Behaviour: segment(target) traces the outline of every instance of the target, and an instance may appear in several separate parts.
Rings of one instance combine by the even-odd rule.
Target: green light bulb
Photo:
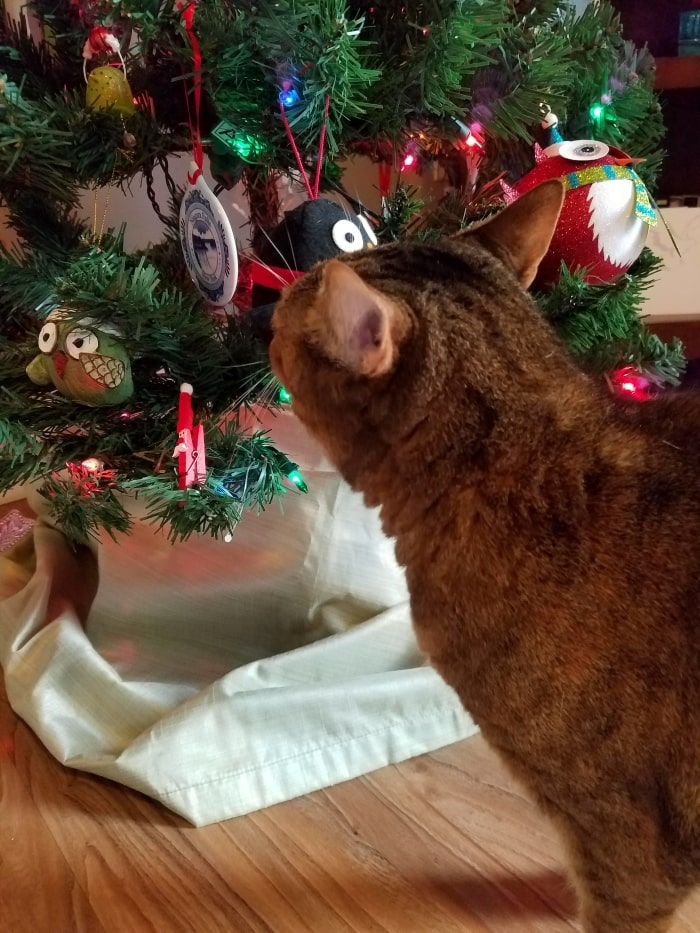
[[[304,493],[308,493],[308,487],[302,475],[298,469],[294,469],[286,476],[298,489]]]
[[[308,488],[302,474],[299,469],[297,464],[291,461],[285,454],[278,452],[278,467],[281,473],[294,485],[302,492],[308,492]]]
[[[263,142],[255,136],[243,130],[237,128],[229,121],[223,119],[212,131],[212,137],[215,144],[213,148],[215,152],[221,152],[223,147],[224,152],[228,149],[233,151],[242,160],[248,162],[254,161],[264,152],[265,146]]]
[[[278,394],[278,402],[281,404],[290,404],[292,400],[292,396],[284,386],[280,386]]]
[[[589,113],[592,119],[598,124],[603,117],[605,112],[604,105],[597,103],[590,107]]]
[[[241,133],[237,133],[232,140],[232,146],[234,150],[243,160],[247,160],[251,155],[255,149],[254,140],[248,135]]]

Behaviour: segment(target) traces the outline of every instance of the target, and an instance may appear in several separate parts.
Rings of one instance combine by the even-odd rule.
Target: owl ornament
[[[249,273],[252,280],[252,309],[250,313],[254,329],[263,337],[268,330],[274,307],[282,288],[301,276],[319,262],[346,253],[377,246],[377,238],[367,217],[363,214],[353,214],[337,202],[324,198],[314,198],[285,213],[279,224],[263,238],[249,267]]]
[[[40,352],[25,369],[32,383],[44,386],[53,384],[60,393],[70,400],[92,407],[103,407],[121,404],[131,396],[134,389],[130,364],[123,342],[117,329],[108,324],[95,322],[89,318],[76,320],[74,316],[58,308],[48,316],[39,333],[38,342]]]
[[[612,282],[627,271],[642,251],[650,227],[656,224],[657,216],[646,188],[634,169],[635,160],[620,150],[595,140],[564,141],[556,130],[556,124],[547,123],[554,141],[545,150],[535,144],[536,166],[513,187],[502,182],[506,202],[511,203],[521,195],[548,179],[558,178],[565,184],[566,192],[563,207],[548,253],[542,263],[535,284],[536,288],[553,284],[558,280],[562,261],[570,271],[584,270],[583,278],[587,283],[598,284]]]

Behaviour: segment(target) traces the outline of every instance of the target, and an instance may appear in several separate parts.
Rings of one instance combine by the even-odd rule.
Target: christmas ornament
[[[285,213],[281,221],[262,241],[250,266],[250,274],[253,282],[251,320],[257,333],[263,338],[268,333],[270,319],[281,289],[312,268],[316,263],[336,256],[344,252],[352,252],[377,246],[377,238],[367,217],[362,214],[352,215],[339,203],[323,198],[317,198],[302,203],[292,210]]]
[[[553,143],[545,149],[535,145],[536,166],[512,188],[502,182],[506,202],[510,203],[532,188],[551,178],[560,178],[567,191],[558,224],[547,255],[541,263],[535,287],[545,286],[558,280],[562,261],[571,271],[584,270],[584,281],[595,284],[613,281],[625,272],[638,257],[645,243],[649,228],[658,221],[645,186],[632,167],[636,161],[620,150],[595,140],[562,141],[557,131]],[[556,132],[556,117],[552,114],[542,125]]]
[[[84,498],[90,498],[114,484],[117,473],[113,470],[106,470],[103,463],[96,458],[88,458],[80,463],[70,462],[66,463],[69,478],[76,492]],[[51,476],[60,482],[60,477],[55,471]]]
[[[88,78],[86,93],[86,105],[89,109],[101,111],[111,109],[120,114],[126,116],[133,114],[136,108],[133,102],[133,94],[123,71],[119,67],[107,66],[100,66],[91,71]]]
[[[361,214],[351,217],[343,206],[330,200],[318,197],[330,101],[327,96],[314,179],[310,180],[285,112],[284,101],[280,98],[281,117],[309,199],[285,214],[278,226],[265,235],[249,268],[253,284],[252,291],[253,308],[250,315],[254,330],[264,341],[269,339],[272,313],[281,289],[302,275],[318,262],[336,256],[342,252],[352,252],[377,245],[377,239],[367,218]]]
[[[83,57],[87,60],[89,60],[96,54],[120,55],[120,50],[119,41],[115,35],[109,31],[108,27],[100,26],[96,26],[91,29],[83,49]]]
[[[543,118],[541,122],[541,128],[548,131],[550,144],[560,143],[564,141],[558,129],[558,118],[546,104],[542,104]]]
[[[95,322],[89,318],[79,319],[62,309],[57,309],[48,316],[39,334],[38,341],[40,352],[26,368],[27,375],[37,385],[53,385],[68,399],[93,407],[103,407],[121,404],[134,393],[130,362],[118,330],[108,324]]]
[[[238,260],[235,240],[229,219],[203,177],[203,148],[200,129],[201,81],[201,53],[194,27],[195,3],[184,0],[176,0],[175,7],[180,11],[183,25],[189,37],[192,49],[194,116],[189,118],[193,155],[188,174],[188,186],[182,199],[179,215],[180,240],[186,264],[193,280],[202,295],[213,305],[223,306],[229,303],[234,294],[238,275]],[[189,98],[185,90],[189,113]]]
[[[178,458],[178,478],[179,488],[183,490],[194,484],[202,484],[206,479],[206,460],[204,434],[203,425],[193,425],[194,418],[192,404],[193,387],[188,383],[183,383],[180,387],[177,427],[178,441],[172,456]]]
[[[229,219],[215,196],[204,179],[196,163],[192,161],[188,175],[188,185],[181,203],[179,218],[181,243],[185,260],[192,279],[203,296],[214,305],[225,305],[232,299],[235,290],[238,274],[238,261],[236,243]]]
[[[112,110],[123,116],[129,116],[136,111],[133,99],[133,94],[126,78],[126,66],[120,51],[118,39],[104,27],[95,27],[91,31],[83,47],[83,69],[87,84],[86,93],[86,106],[93,110]],[[113,57],[118,57],[119,63],[98,66],[87,75],[87,62],[92,60],[98,53]]]

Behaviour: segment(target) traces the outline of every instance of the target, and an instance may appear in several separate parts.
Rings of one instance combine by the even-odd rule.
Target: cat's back
[[[622,446],[628,438],[634,451],[639,450],[639,459],[633,472],[630,490],[638,504],[640,516],[653,516],[658,525],[658,534],[663,538],[674,538],[678,547],[683,543],[696,545],[685,554],[688,561],[693,562],[695,555],[695,547],[700,548],[700,418],[700,391],[688,391],[670,392],[648,402],[629,402],[618,406],[615,413],[620,429]]]
[[[588,789],[649,774],[665,788],[667,761],[695,787],[700,780],[700,396],[672,394],[647,404],[611,404],[598,432],[583,432],[542,453],[539,463],[530,450],[518,473],[494,473],[477,487],[455,483],[441,504],[434,526],[421,525],[422,554],[407,567],[419,643],[442,675],[456,690],[487,736],[512,762],[537,761],[545,776],[547,793],[566,802],[573,780]],[[673,807],[684,808],[674,791]]]
[[[597,669],[622,670],[630,661],[640,703],[643,699],[645,678],[672,686],[674,681],[700,703],[700,393],[673,393],[647,403],[610,403],[600,424],[589,424],[523,449],[520,463],[514,452],[511,470],[486,472],[477,487],[455,480],[435,516],[424,520],[414,535],[418,543],[407,571],[418,616],[426,619],[437,600],[451,607],[452,636],[438,646],[426,635],[428,653],[442,653],[445,645],[467,645],[476,666],[479,660],[473,637],[489,652],[511,652],[518,641],[528,657],[546,659],[547,676],[568,658],[575,669],[587,658],[590,673]],[[453,654],[462,664],[466,652]]]

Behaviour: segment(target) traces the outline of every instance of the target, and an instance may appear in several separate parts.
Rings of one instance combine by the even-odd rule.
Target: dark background
[[[665,148],[668,153],[656,193],[658,198],[700,195],[700,87],[696,88],[660,91],[667,131]],[[621,15],[624,36],[640,46],[647,44],[654,57],[672,57],[677,55],[679,21],[680,13],[699,5],[692,0],[611,0]]]
[[[631,39],[638,45],[648,44],[653,56],[673,56],[677,55],[678,30],[680,13],[692,8],[692,0],[612,0],[613,5],[621,14],[625,37]]]

